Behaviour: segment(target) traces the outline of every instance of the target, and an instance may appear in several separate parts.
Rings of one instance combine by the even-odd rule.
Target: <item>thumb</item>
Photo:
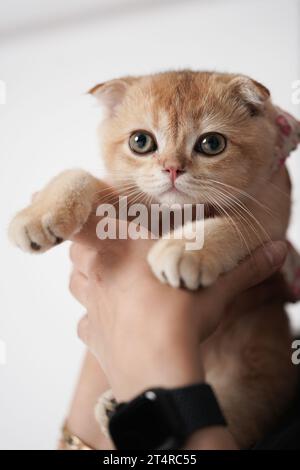
[[[277,241],[273,242],[270,242],[258,248],[246,259],[234,269],[220,278],[218,282],[218,286],[220,290],[219,294],[226,303],[230,303],[237,295],[250,288],[262,282],[267,279],[280,269],[284,262],[286,257],[288,248],[286,242],[282,241]]]

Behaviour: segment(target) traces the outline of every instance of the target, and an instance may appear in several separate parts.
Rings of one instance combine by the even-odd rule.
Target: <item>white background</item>
[[[6,238],[6,227],[14,212],[26,204],[31,194],[58,172],[66,168],[83,167],[101,176],[102,166],[96,147],[95,130],[100,112],[84,92],[95,83],[125,74],[140,74],[172,68],[192,67],[198,69],[211,69],[246,73],[261,81],[272,90],[274,101],[299,117],[299,108],[291,103],[292,82],[300,77],[300,55],[299,32],[300,9],[299,0],[185,0],[179,1],[73,0],[29,0],[7,0],[0,3],[0,79],[7,83],[7,104],[0,106],[0,179],[1,229],[0,288],[1,292],[0,339],[6,341],[7,363],[0,366],[0,449],[37,449],[54,448],[60,425],[66,412],[82,354],[82,347],[76,337],[76,323],[83,310],[68,294],[69,263],[66,244],[40,257],[27,255],[10,246]],[[294,215],[291,228],[291,237],[300,247],[300,156],[299,152],[292,156],[289,164],[294,184]],[[299,324],[300,306],[294,306],[293,321]]]

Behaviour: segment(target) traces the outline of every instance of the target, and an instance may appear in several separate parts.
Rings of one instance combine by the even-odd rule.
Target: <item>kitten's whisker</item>
[[[218,207],[221,212],[221,214],[223,213],[229,220],[233,226],[237,233],[240,239],[241,244],[243,244],[244,243],[249,254],[250,255],[251,255],[251,251],[247,242],[247,241],[242,232],[238,226],[233,219],[222,205],[219,204],[215,198],[213,198],[213,202],[212,203],[210,197],[207,198],[209,199],[214,208],[216,203]]]
[[[269,207],[263,204],[257,199],[253,196],[245,191],[241,189],[225,183],[216,180],[210,179],[206,180],[233,190],[246,197],[257,204],[260,207],[267,212],[272,216],[275,216],[274,211]],[[233,196],[230,192],[228,193],[232,196]]]
[[[238,206],[253,219],[255,223],[259,226],[262,231],[267,237],[269,240],[270,238],[270,237],[268,233],[267,233],[265,229],[259,221],[253,214],[249,209],[243,202],[227,191],[223,189],[224,190],[219,189],[220,193],[222,193],[225,198],[226,194],[228,194],[227,199],[232,201],[232,203],[237,205]]]
[[[130,201],[131,206],[132,205],[136,203],[138,203],[139,199],[140,199],[144,196],[143,192],[140,191],[133,199],[133,200]]]
[[[231,201],[231,208],[237,211],[240,215],[242,217],[245,217],[245,213],[248,217],[243,219],[246,223],[248,223],[258,238],[261,244],[262,242],[262,245],[265,241],[260,235],[258,231],[255,228],[249,219],[249,217],[256,223],[257,227],[261,230],[262,234],[266,237],[266,239],[271,241],[271,238],[269,234],[262,225],[259,221],[253,214],[241,201],[232,199],[232,197],[225,194],[220,190],[218,190],[220,195],[221,193],[225,199],[225,203],[229,201],[230,203]],[[244,215],[242,216],[242,213],[237,209],[239,208],[244,211]],[[210,188],[215,190],[217,189],[215,188]],[[237,204],[238,208],[236,206]]]
[[[95,195],[101,195],[106,196],[104,195],[114,194],[118,193],[116,189],[117,188],[107,188],[95,192]],[[134,188],[135,187],[131,185],[123,188],[125,190],[129,190]]]
[[[114,193],[118,193],[118,189],[121,189],[119,188],[111,187],[107,187],[95,192],[95,195],[100,195],[104,194],[105,196],[105,193],[109,192],[113,194]],[[131,183],[127,183],[129,184],[124,184],[122,187],[123,190],[129,190],[137,187],[133,184]]]
[[[260,235],[258,231],[253,224],[245,215],[241,213],[239,209],[235,207],[231,201],[228,201],[227,197],[223,196],[223,198],[219,192],[218,191],[218,196],[220,200],[228,206],[228,203],[230,208],[237,217],[238,219],[242,219],[246,224],[250,226],[250,227],[261,244],[265,243],[263,239]]]
[[[122,199],[122,195],[114,193],[105,199],[105,197],[102,202],[103,203],[109,203],[115,206],[117,204],[120,202],[120,196]],[[137,195],[136,194],[140,192],[136,189],[133,189],[127,193],[126,196],[129,200],[130,197]]]

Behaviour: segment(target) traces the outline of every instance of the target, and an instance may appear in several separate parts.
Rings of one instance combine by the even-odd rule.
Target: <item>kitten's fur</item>
[[[265,87],[247,77],[229,74],[183,71],[165,73],[141,77],[127,77],[96,86],[91,92],[102,102],[107,112],[101,127],[101,140],[104,160],[111,180],[119,193],[129,193],[133,199],[141,192],[141,201],[173,203],[206,203],[211,207],[215,204],[215,217],[206,219],[204,247],[201,251],[184,251],[185,240],[159,240],[149,254],[149,263],[157,277],[177,287],[182,279],[188,288],[193,289],[213,283],[220,274],[231,269],[252,250],[268,238],[284,240],[290,215],[289,180],[286,170],[282,170],[278,184],[286,196],[269,184],[276,140],[275,111]],[[207,380],[214,388],[228,420],[231,431],[241,447],[248,446],[262,435],[281,413],[294,392],[295,375],[290,358],[290,334],[287,318],[280,303],[275,302],[251,312],[230,313],[218,330],[202,347]],[[42,252],[81,229],[90,214],[98,192],[98,202],[105,198],[105,184],[81,170],[71,170],[61,174],[36,196],[32,204],[17,215],[10,227],[10,236],[15,243],[25,250]],[[212,130],[223,134],[229,139],[225,151],[216,157],[210,158],[193,154],[193,146],[198,136]],[[128,138],[133,131],[141,129],[149,131],[157,138],[158,150],[154,156],[134,156],[128,145]],[[170,179],[168,173],[161,170],[168,167],[183,168],[187,170],[175,181],[180,192],[170,191]]]

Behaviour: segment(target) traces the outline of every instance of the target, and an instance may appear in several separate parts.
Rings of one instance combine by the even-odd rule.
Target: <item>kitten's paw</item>
[[[71,170],[58,176],[42,191],[37,194],[34,198],[31,205],[18,213],[11,222],[8,231],[8,236],[13,243],[26,252],[37,253],[41,253],[69,238],[81,229],[84,224],[87,220],[92,208],[93,196],[96,192],[95,179],[90,175],[80,170]]]
[[[34,208],[29,207],[16,215],[10,224],[8,231],[8,235],[11,242],[23,250],[29,252],[40,253],[63,241],[63,238],[57,229],[55,222],[52,218],[51,213],[39,214],[35,212]]]
[[[80,230],[83,224],[87,218],[90,211],[88,208],[86,211],[86,216],[81,219],[76,217],[65,217],[63,210],[50,210],[46,206],[43,210],[33,205],[27,208],[16,215],[9,227],[8,234],[10,239],[13,243],[24,251],[34,253],[41,253],[71,237],[75,233]]]
[[[195,290],[202,286],[204,287],[213,284],[222,272],[222,266],[215,254],[204,248],[202,250],[186,251],[185,246],[187,241],[175,239],[167,240],[161,239],[153,246],[148,255],[148,261],[152,270],[155,275],[161,282],[168,283],[173,287],[179,288],[182,285],[191,290]]]

